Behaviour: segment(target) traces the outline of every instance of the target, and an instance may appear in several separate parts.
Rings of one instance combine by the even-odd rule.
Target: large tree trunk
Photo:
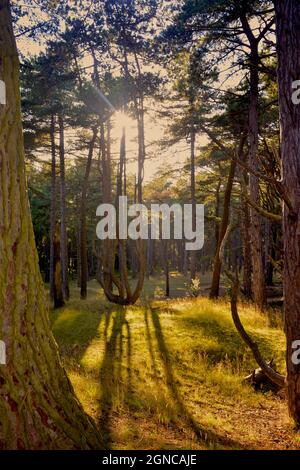
[[[59,144],[60,166],[60,205],[61,227],[61,255],[62,277],[63,290],[65,299],[69,300],[69,293],[68,270],[68,244],[67,240],[66,217],[66,195],[65,172],[65,154],[64,131],[64,122],[63,115],[60,113],[58,117],[59,131]]]
[[[18,70],[19,65],[8,0],[0,0],[0,79],[5,82],[7,91],[6,106],[0,106],[0,247],[0,338],[6,343],[7,357],[7,365],[0,368],[0,449],[85,449],[101,447],[98,432],[76,399],[72,387],[59,359],[57,347],[52,335],[48,318],[47,303],[44,287],[38,266],[38,260],[29,207],[25,174],[24,151],[21,120]]]
[[[88,156],[85,173],[83,184],[81,201],[80,216],[80,253],[81,267],[80,271],[81,277],[81,298],[86,300],[87,294],[88,266],[87,247],[87,239],[86,216],[86,206],[87,192],[90,173],[91,168],[94,149],[97,136],[97,128],[94,128],[93,131],[92,138],[89,144],[89,149]]]
[[[300,105],[292,102],[293,82],[300,79],[300,2],[296,0],[279,0],[274,2],[276,11],[277,31],[279,96],[281,128],[281,145],[283,176],[283,187],[286,195],[285,200],[283,229],[284,233],[284,293],[285,329],[287,341],[287,383],[289,410],[295,421],[300,425],[300,364],[293,363],[292,356],[294,351],[292,346],[294,341],[300,341],[300,197]]]

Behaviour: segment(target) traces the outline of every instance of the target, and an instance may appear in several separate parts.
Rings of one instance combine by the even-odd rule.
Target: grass
[[[113,449],[224,449],[295,448],[298,442],[287,415],[285,400],[272,395],[255,392],[250,386],[243,383],[242,379],[256,367],[250,352],[240,339],[231,320],[229,303],[225,300],[213,302],[204,297],[193,299],[183,299],[184,283],[181,277],[173,275],[173,294],[180,297],[169,300],[152,299],[157,285],[162,286],[163,279],[147,281],[142,299],[136,306],[118,307],[106,302],[96,282],[89,283],[88,300],[80,301],[78,289],[72,288],[71,301],[62,309],[51,312],[51,320],[54,334],[61,350],[63,361],[76,392],[85,409],[98,423],[107,447]],[[245,328],[259,343],[265,357],[269,359],[274,358],[279,370],[284,371],[284,337],[280,324],[280,314],[264,315],[248,305],[241,305],[240,312]]]

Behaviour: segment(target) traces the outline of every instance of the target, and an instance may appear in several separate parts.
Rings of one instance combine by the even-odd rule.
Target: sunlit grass
[[[107,303],[95,282],[90,283],[88,301],[80,301],[77,289],[72,289],[71,301],[63,309],[51,313],[53,330],[62,352],[64,362],[76,392],[85,409],[99,423],[108,447],[119,449],[141,448],[168,449],[198,448],[202,449],[259,447],[260,436],[253,437],[253,429],[245,427],[243,419],[240,425],[236,415],[250,408],[254,414],[260,414],[262,409],[269,410],[276,406],[281,420],[287,425],[288,419],[285,412],[285,404],[273,396],[255,392],[250,386],[243,383],[242,379],[256,367],[251,354],[239,337],[231,320],[229,303],[225,301],[213,302],[203,297],[196,299],[175,298],[170,300],[149,300],[157,284],[155,280],[146,284],[144,299],[135,306],[120,307]],[[245,328],[257,340],[266,359],[274,359],[279,370],[284,371],[284,337],[281,327],[280,313],[274,314],[277,320],[259,312],[249,305],[240,305],[240,312]],[[176,278],[178,288],[184,289],[183,279]]]

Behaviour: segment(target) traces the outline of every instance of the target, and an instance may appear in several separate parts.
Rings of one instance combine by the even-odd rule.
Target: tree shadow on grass
[[[105,346],[103,360],[100,369],[100,387],[101,391],[100,404],[100,411],[99,426],[104,439],[104,446],[109,449],[113,440],[112,435],[112,412],[114,405],[114,401],[117,397],[124,403],[128,402],[132,393],[131,362],[131,336],[129,324],[125,317],[126,309],[122,307],[118,307],[114,314],[107,312],[104,313],[104,338]],[[124,368],[123,361],[124,356],[126,359],[126,364]]]
[[[181,395],[176,383],[176,379],[173,371],[171,355],[170,354],[165,339],[157,309],[152,308],[150,304],[145,314],[146,332],[146,336],[148,340],[149,351],[154,371],[157,371],[155,363],[153,343],[152,343],[149,325],[149,312],[153,324],[155,336],[164,370],[166,382],[168,389],[176,407],[176,410],[180,417],[185,421],[187,426],[192,430],[199,442],[203,442],[207,444],[212,443],[217,443],[218,445],[237,449],[245,449],[244,445],[230,438],[219,435],[210,430],[206,429],[197,422],[191,413],[187,408]],[[155,373],[156,380],[158,376],[157,373]]]
[[[228,322],[223,324],[214,319],[203,316],[198,318],[182,317],[178,320],[182,323],[183,327],[189,331],[194,331],[196,335],[215,340],[217,347],[209,349],[209,347],[205,347],[205,358],[213,365],[223,361],[226,359],[230,359],[231,363],[237,365],[241,363],[246,353],[251,355],[251,351],[241,338],[234,325],[229,313]],[[268,339],[246,328],[252,339],[257,343],[264,357],[268,360],[272,359],[274,351],[270,342]],[[199,350],[201,351],[201,344],[199,344]]]

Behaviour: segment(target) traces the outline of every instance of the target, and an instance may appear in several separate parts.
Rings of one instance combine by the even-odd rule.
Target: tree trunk
[[[258,67],[259,63],[258,46],[256,45],[252,47],[250,70],[250,98],[249,121],[249,164],[254,172],[259,172],[258,157],[259,116],[258,108],[259,92],[259,76]],[[262,236],[261,217],[253,207],[250,208],[251,230],[251,248],[253,273],[252,271],[253,281],[252,287],[253,289],[253,297],[254,301],[259,308],[263,309],[265,304],[265,284],[263,260],[263,249]],[[250,198],[260,207],[260,195],[259,180],[257,176],[250,174]]]
[[[81,203],[80,214],[80,253],[81,267],[80,271],[81,277],[81,298],[86,300],[87,294],[87,289],[88,267],[87,247],[87,243],[86,212],[86,204],[88,184],[92,162],[93,154],[96,140],[97,136],[97,128],[94,128],[93,131],[92,138],[89,144],[89,150],[84,179],[83,183]]]
[[[54,238],[56,222],[56,159],[55,136],[55,118],[53,114],[51,117],[50,133],[51,147],[51,196],[50,219],[50,294],[52,300],[54,297]]]
[[[243,250],[243,293],[246,298],[251,299],[252,297],[252,260],[251,253],[250,230],[251,224],[250,220],[249,207],[243,195],[241,195],[242,217],[242,228]]]
[[[61,261],[61,255],[60,232],[60,228],[58,224],[56,224],[54,232],[53,245],[53,260],[54,264],[53,269],[54,280],[53,293],[54,307],[55,309],[60,308],[65,305],[62,284]]]
[[[192,129],[191,134],[191,159],[190,163],[191,193],[192,215],[192,223],[193,231],[197,230],[196,229],[196,198],[195,175],[195,146],[196,136],[195,131],[196,130]],[[192,251],[190,257],[190,276],[191,280],[196,279],[196,251]]]
[[[215,244],[215,249],[217,249],[219,241],[219,234],[220,224],[218,218],[219,220],[220,212],[220,192],[222,180],[219,178],[216,191],[216,195],[215,212],[215,219],[216,217],[215,226],[215,240],[216,246]]]
[[[7,363],[0,370],[0,449],[88,449],[101,447],[98,431],[75,398],[73,389],[59,359],[57,347],[52,335],[48,317],[46,294],[38,266],[38,258],[36,250],[29,206],[25,173],[24,150],[21,120],[19,85],[19,65],[8,0],[0,0],[0,79],[6,83],[6,106],[0,105],[0,216],[0,309],[1,313],[0,336],[6,345]]]
[[[221,275],[222,260],[220,258],[220,251],[224,237],[225,237],[229,221],[230,209],[230,205],[232,189],[235,175],[236,167],[236,162],[234,159],[231,163],[225,194],[224,199],[224,204],[222,220],[220,227],[219,234],[219,241],[214,260],[214,264],[212,280],[212,284],[210,294],[210,298],[218,298],[219,296],[220,279]]]
[[[299,287],[300,277],[300,105],[292,102],[293,82],[300,79],[300,2],[296,0],[279,0],[275,2],[277,29],[279,99],[280,107],[282,169],[283,173],[282,177],[283,189],[285,193],[285,200],[283,229],[284,235],[284,307],[285,329],[287,341],[287,385],[289,410],[296,423],[300,425],[300,365],[292,361],[293,351],[293,341],[300,341],[300,291]]]
[[[217,248],[214,260],[214,264],[213,271],[212,282],[210,294],[210,298],[218,298],[219,294],[220,281],[222,264],[222,260],[220,256],[220,252],[227,230],[229,222],[231,197],[237,164],[236,159],[233,159],[231,162],[229,174],[224,197],[224,202],[222,219],[221,224],[219,230],[219,239]],[[241,159],[247,135],[245,131],[240,139],[239,147],[237,153],[238,159]]]
[[[65,173],[65,159],[64,136],[64,120],[62,114],[59,114],[58,119],[60,140],[59,144],[60,164],[60,205],[61,227],[61,254],[62,276],[62,280],[64,296],[67,301],[70,295],[69,291],[68,274],[68,248],[67,241],[66,218],[66,196]]]

